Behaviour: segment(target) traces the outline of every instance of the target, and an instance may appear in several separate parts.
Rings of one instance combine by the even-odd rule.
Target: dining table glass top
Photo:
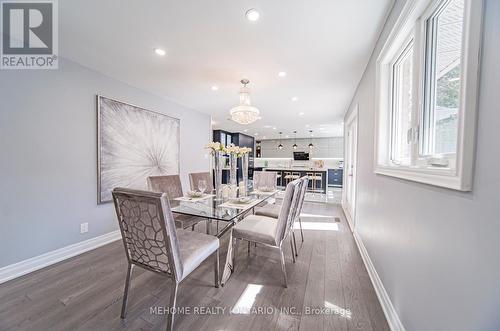
[[[262,202],[274,196],[278,193],[278,190],[270,192],[264,192],[256,190],[249,190],[247,196],[249,201],[245,203],[241,203],[235,199],[225,198],[218,200],[215,195],[206,195],[201,198],[193,198],[183,197],[170,200],[171,209],[173,213],[206,218],[215,220],[226,221],[231,221],[250,210]]]

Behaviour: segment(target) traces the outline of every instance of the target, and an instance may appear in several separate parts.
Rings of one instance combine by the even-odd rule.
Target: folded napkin
[[[279,190],[267,191],[254,190],[249,194],[260,195],[272,195],[278,192],[279,192]]]
[[[213,194],[204,194],[203,196],[199,197],[183,197],[174,198],[174,200],[182,201],[195,202],[204,200],[214,196]]]
[[[251,200],[247,203],[240,203],[230,202],[228,201],[220,205],[219,206],[219,207],[226,208],[245,209],[250,208],[258,204],[261,200],[257,199],[255,200]]]

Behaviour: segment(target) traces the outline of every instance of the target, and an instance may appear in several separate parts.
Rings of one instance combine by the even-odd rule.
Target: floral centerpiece
[[[216,200],[222,200],[222,188],[221,190],[222,182],[222,171],[223,165],[222,163],[224,159],[223,156],[225,153],[225,146],[219,142],[210,142],[206,147],[210,152],[212,156],[214,173],[214,184],[216,192]]]
[[[213,155],[217,152],[224,152],[225,150],[225,146],[219,142],[211,142],[205,147],[210,150],[211,155]]]
[[[242,157],[242,170],[243,178],[241,194],[245,194],[248,187],[248,159],[249,153],[253,150],[250,148],[237,146],[232,144],[225,146],[219,142],[211,142],[205,147],[210,150],[210,153],[213,157],[215,174],[215,186],[218,200],[222,198],[221,188],[222,184],[222,169],[224,165],[222,161],[225,154],[229,157],[230,177],[229,182],[232,192],[236,192],[237,184],[237,159]]]
[[[248,155],[252,150],[251,148],[245,147],[239,147],[239,150],[238,157],[244,157],[245,155],[249,156]]]
[[[224,152],[229,156],[230,174],[230,179],[229,183],[233,189],[237,184],[237,159],[240,152],[240,147],[233,144],[229,144],[231,145],[225,147]]]
[[[246,195],[248,188],[248,178],[249,158],[249,154],[252,150],[251,148],[245,147],[240,147],[239,150],[239,155],[237,156],[241,157],[242,163],[241,161],[242,167],[242,173],[243,179],[242,188],[243,188],[242,192],[239,192],[243,195]]]

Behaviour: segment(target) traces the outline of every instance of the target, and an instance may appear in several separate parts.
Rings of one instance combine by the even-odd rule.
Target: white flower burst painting
[[[179,151],[180,121],[166,115],[141,108],[101,96],[98,97],[98,203],[108,202],[112,200],[111,191],[116,187],[122,187],[140,189],[147,189],[147,177],[152,176],[179,173]]]

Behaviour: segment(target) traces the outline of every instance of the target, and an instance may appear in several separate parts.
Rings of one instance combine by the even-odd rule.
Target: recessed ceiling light
[[[281,77],[286,77],[287,75],[288,74],[284,71],[282,71],[278,73],[278,76]]]
[[[213,85],[211,88],[212,91],[218,91],[219,89],[220,88],[216,85]]]
[[[254,133],[255,137],[256,136],[260,135],[258,133]]]
[[[310,127],[310,125],[308,124],[306,124],[305,127]]]
[[[295,96],[291,98],[292,102],[295,102],[299,100],[299,98]]]
[[[248,129],[244,129],[244,132],[248,132]]]
[[[164,56],[166,55],[166,51],[164,49],[158,48],[154,48],[154,52],[158,55],[160,56]]]
[[[278,128],[274,127],[271,129],[275,130]]]
[[[246,18],[250,21],[254,22],[260,19],[260,13],[254,8],[251,9],[249,9],[245,14]]]
[[[299,116],[302,116],[306,113],[302,112],[301,112],[300,111]]]
[[[289,138],[289,135],[284,136],[287,138]]]

